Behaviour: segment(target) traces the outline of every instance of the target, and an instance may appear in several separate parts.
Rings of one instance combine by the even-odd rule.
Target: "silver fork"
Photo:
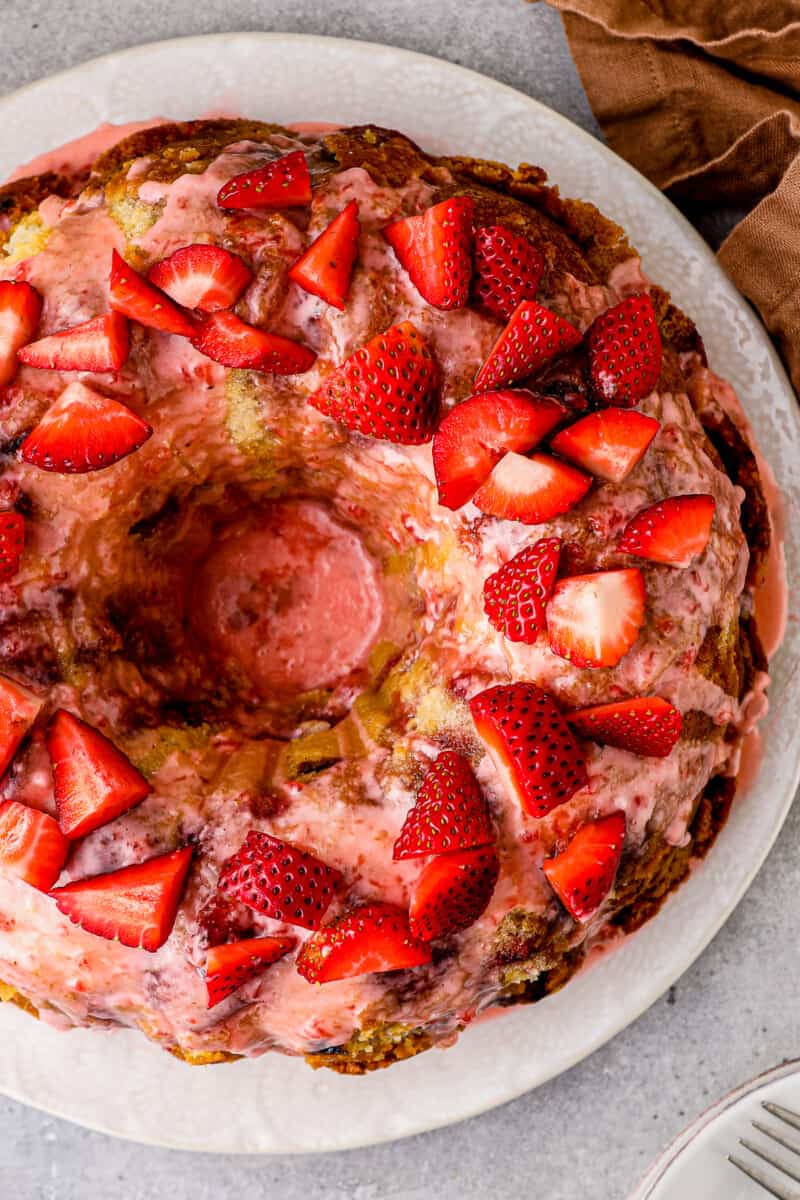
[[[800,1137],[790,1137],[781,1129],[771,1128],[755,1120],[750,1123],[756,1131],[795,1156],[795,1161],[786,1161],[785,1156],[778,1157],[770,1145],[765,1148],[746,1138],[740,1138],[738,1144],[790,1180],[800,1185]],[[800,1200],[800,1189],[791,1188],[780,1179],[776,1180],[759,1165],[747,1162],[736,1155],[728,1155],[728,1161],[736,1167],[767,1192],[780,1200]],[[762,1102],[762,1108],[768,1113],[800,1133],[800,1115],[785,1107],[769,1102]]]

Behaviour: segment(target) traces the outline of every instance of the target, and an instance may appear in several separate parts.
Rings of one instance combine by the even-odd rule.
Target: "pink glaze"
[[[98,156],[132,134],[167,122],[162,118],[154,118],[147,120],[118,124],[104,123],[87,134],[39,155],[16,168],[9,176],[7,182],[50,171],[67,175],[79,175],[87,170]]]

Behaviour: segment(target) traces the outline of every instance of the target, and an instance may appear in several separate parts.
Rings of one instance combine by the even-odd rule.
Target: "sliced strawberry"
[[[293,265],[289,271],[289,277],[306,291],[320,297],[327,303],[339,309],[343,309],[350,285],[353,268],[357,256],[360,230],[357,201],[353,200],[333,220]]]
[[[400,834],[395,843],[393,857],[397,860],[482,846],[495,840],[487,804],[467,759],[454,751],[444,750],[425,776],[414,805],[408,813]]]
[[[152,790],[149,784],[115,745],[96,729],[61,708],[53,717],[47,731],[47,746],[53,770],[54,788],[59,824],[64,834],[73,839],[81,837],[112,820],[142,801]]]
[[[645,619],[645,587],[641,572],[637,568],[606,571],[570,577],[557,583],[546,612],[550,646],[554,653],[572,662],[575,666],[594,668],[615,666],[634,644]]]
[[[476,695],[469,704],[475,726],[509,792],[532,817],[542,817],[587,785],[588,779],[584,757],[562,714],[550,695],[532,683],[522,681],[508,685],[498,685]]]
[[[557,402],[523,389],[486,392],[473,396],[458,404],[445,416],[434,436],[432,451],[440,504],[451,509],[457,509],[470,500],[505,452],[529,451],[564,418],[565,412]]]
[[[353,430],[369,436],[403,444],[421,444],[431,440],[438,411],[439,371],[426,342],[410,322],[405,321],[372,338],[328,375],[322,387],[308,400],[314,407]]]
[[[488,577],[484,584],[484,609],[492,625],[510,641],[532,644],[546,627],[545,608],[555,586],[562,542],[557,536],[540,540],[524,548],[497,571]]]
[[[373,973],[398,970],[425,964],[431,960],[430,947],[411,934],[407,913],[402,909],[389,903],[371,902],[356,907],[308,939],[298,954],[297,970],[309,983],[321,983]]]
[[[610,407],[587,415],[558,433],[551,441],[551,449],[601,479],[618,483],[623,481],[643,456],[661,426],[656,419],[628,409]]]
[[[290,937],[266,936],[213,947],[207,953],[205,979],[208,996],[208,1009],[213,1008],[250,980],[263,973],[266,969],[295,947],[295,939]]]
[[[549,882],[565,907],[577,922],[585,921],[598,909],[612,888],[625,841],[626,821],[623,813],[616,812],[610,815],[588,823],[577,832],[563,852],[544,862],[542,868]]]
[[[656,562],[685,568],[704,552],[708,542],[715,509],[715,499],[709,494],[689,494],[665,499],[642,510],[627,524],[619,544],[619,550]]]
[[[470,197],[456,196],[436,204],[420,215],[399,219],[382,231],[420,295],[431,305],[446,310],[464,307],[468,301],[472,267],[471,253],[474,204]]]
[[[315,352],[302,344],[245,323],[231,311],[221,311],[208,316],[194,332],[193,341],[194,346],[208,357],[228,367],[249,369],[283,375],[299,374],[309,370],[316,359]]]
[[[568,722],[582,735],[600,743],[620,748],[641,756],[665,757],[670,754],[680,736],[682,725],[682,714],[671,704],[659,697],[634,697],[623,701],[608,703],[576,710],[567,714]]]
[[[114,311],[30,343],[21,348],[17,355],[19,361],[28,366],[36,368],[63,371],[81,371],[99,373],[118,371],[128,358],[129,350],[128,323],[123,315]]]
[[[25,521],[21,513],[9,511],[0,513],[0,582],[8,581],[16,575],[24,546]]]
[[[183,336],[191,339],[196,333],[193,323],[161,290],[146,280],[127,263],[116,251],[112,249],[112,263],[109,281],[110,305],[113,310],[146,327],[167,333]]]
[[[662,348],[660,335],[652,302],[646,294],[627,298],[595,319],[588,333],[590,375],[595,393],[606,403],[624,407],[632,407],[654,390],[661,372]]]
[[[172,931],[192,857],[192,849],[188,847],[109,873],[95,876],[70,883],[49,893],[62,913],[88,933],[111,940],[116,940],[125,946],[155,952],[166,942]]]
[[[5,676],[0,676],[0,778],[5,774],[20,744],[41,711],[43,701],[17,683]]]
[[[507,322],[522,301],[535,299],[544,268],[544,260],[539,251],[524,237],[501,225],[481,227],[475,234],[474,273],[473,291],[476,303],[492,315]]]
[[[473,502],[485,514],[530,525],[540,524],[568,511],[582,499],[592,484],[591,477],[571,466],[548,455],[537,453],[527,457],[514,453],[507,453],[499,462],[473,498]]]
[[[16,801],[6,801],[0,805],[0,873],[15,875],[40,891],[49,891],[58,879],[68,856],[70,844],[53,818],[46,814]]]
[[[260,168],[237,175],[224,184],[217,194],[217,205],[224,209],[284,208],[308,205],[312,197],[311,180],[304,152],[297,150],[275,160]]]
[[[485,847],[463,853],[447,854],[433,859],[423,870],[414,889],[409,912],[409,927],[412,934],[425,942],[457,933],[472,925],[484,912],[490,901],[499,875],[499,862],[494,847]]]
[[[342,874],[312,854],[268,834],[251,830],[240,849],[223,865],[218,884],[218,891],[230,900],[238,900],[270,918],[309,929],[318,929],[336,891],[344,880]]]
[[[85,473],[109,467],[141,446],[152,434],[152,428],[123,404],[99,393],[81,383],[76,382],[69,385],[45,414],[21,445],[20,454],[22,460],[44,470],[59,473]]]
[[[239,256],[213,244],[198,243],[183,247],[151,267],[148,273],[148,280],[178,304],[187,309],[198,309],[204,312],[213,312],[229,308],[234,304],[253,279],[253,274]]]
[[[552,360],[576,346],[581,340],[581,333],[570,323],[534,301],[523,301],[517,306],[476,376],[475,391],[485,391],[500,388],[532,375]]]
[[[42,312],[42,297],[29,283],[1,279],[0,284],[0,387],[13,380],[18,366],[18,351],[30,342],[36,330]]]

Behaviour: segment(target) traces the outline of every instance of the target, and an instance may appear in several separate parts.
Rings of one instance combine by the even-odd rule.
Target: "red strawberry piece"
[[[467,758],[446,749],[438,757],[425,776],[414,805],[408,813],[400,834],[395,843],[393,856],[395,860],[472,848],[490,843],[495,839],[488,808]]]
[[[546,522],[574,507],[584,496],[591,485],[591,477],[571,466],[551,456],[539,453],[527,457],[514,453],[507,453],[500,461],[473,498],[473,502],[485,514],[530,525]]]
[[[651,393],[656,386],[661,372],[662,345],[652,301],[646,294],[627,298],[595,319],[588,333],[590,375],[595,393],[606,403],[624,407],[631,407]]]
[[[689,494],[665,499],[642,510],[627,524],[619,544],[619,550],[656,562],[685,568],[704,552],[708,542],[715,509],[715,499],[709,494]]]
[[[350,285],[352,273],[358,251],[360,227],[357,202],[353,199],[336,217],[297,260],[289,271],[289,277],[306,291],[320,297],[327,303],[339,309],[343,309]]]
[[[645,619],[645,585],[639,569],[620,569],[593,573],[570,577],[557,583],[546,611],[547,625],[551,648],[554,653],[572,662],[575,666],[594,668],[615,666],[634,644]]]
[[[411,934],[407,913],[395,905],[373,901],[356,907],[309,938],[298,953],[297,970],[309,983],[321,983],[373,973],[398,970],[425,964],[431,960],[431,948]]]
[[[299,343],[248,324],[228,310],[209,315],[194,332],[193,343],[203,354],[227,367],[249,369],[283,375],[299,374],[309,370],[317,358],[310,348]]]
[[[183,308],[212,312],[229,308],[234,304],[253,279],[252,272],[238,255],[212,244],[199,243],[183,247],[151,267],[148,273],[148,280]]]
[[[562,542],[557,536],[540,540],[524,548],[497,571],[488,577],[484,584],[484,609],[493,627],[511,641],[532,644],[546,627],[545,608],[555,586]]]
[[[411,323],[406,321],[392,327],[371,339],[328,375],[322,387],[308,400],[315,408],[353,430],[372,437],[408,445],[425,443],[432,438],[437,418],[439,371],[426,342]]]
[[[61,708],[53,717],[47,731],[47,746],[53,770],[55,797],[60,828],[72,839],[81,837],[114,819],[142,801],[152,790],[149,784],[115,745],[96,729]]]
[[[217,889],[228,899],[240,901],[255,910],[273,919],[312,930],[318,929],[336,891],[344,880],[342,874],[311,854],[268,834],[251,830],[240,849],[223,865]]]
[[[533,374],[555,358],[576,346],[581,340],[581,333],[570,323],[534,301],[523,301],[517,306],[476,376],[475,391],[485,391],[503,387]]]
[[[15,375],[18,364],[18,351],[32,340],[41,315],[42,305],[41,295],[28,283],[1,279],[0,284],[0,386],[9,383]]]
[[[580,709],[567,714],[568,721],[580,734],[597,742],[610,745],[643,756],[665,757],[670,754],[680,736],[682,725],[682,714],[671,704],[659,697],[634,697],[629,699]]]
[[[217,205],[224,209],[284,208],[308,205],[312,197],[311,180],[304,152],[297,150],[275,160],[260,168],[237,175],[224,184],[217,194]]]
[[[99,393],[81,383],[76,382],[68,386],[22,443],[20,454],[22,460],[44,470],[59,473],[85,473],[109,467],[141,446],[152,435],[151,427],[123,404]]]
[[[504,454],[509,451],[529,451],[565,417],[564,409],[556,402],[523,389],[487,392],[473,396],[458,404],[445,416],[435,434],[432,450],[440,504],[451,509],[457,509],[470,500]]]
[[[0,872],[17,876],[30,885],[42,891],[49,891],[58,879],[68,856],[70,844],[51,816],[16,801],[6,801],[0,805]]]
[[[0,517],[0,583],[10,580],[17,572],[24,545],[24,538],[25,524],[22,514],[15,512],[1,512]]]
[[[544,261],[539,251],[524,237],[501,225],[481,227],[475,235],[475,251],[474,255],[475,275],[473,291],[477,304],[494,316],[507,322],[519,304],[525,300],[534,300],[544,269]]]
[[[26,689],[5,676],[0,676],[0,778],[5,774],[20,744],[40,712],[43,702]]]
[[[207,954],[205,979],[208,996],[208,1009],[213,1008],[250,980],[263,973],[266,969],[295,947],[295,939],[290,937],[268,936],[212,947]]]
[[[577,832],[563,852],[544,862],[542,868],[550,884],[565,907],[577,922],[585,921],[598,909],[612,888],[617,872],[625,840],[626,822],[624,813],[616,812],[610,815],[588,823]]]
[[[611,407],[589,414],[561,431],[551,440],[551,449],[601,479],[617,483],[622,482],[641,459],[661,425],[656,419],[628,409]]]
[[[129,350],[128,323],[123,315],[114,311],[28,344],[18,351],[17,358],[25,365],[36,368],[63,371],[81,371],[99,373],[118,371],[128,358]]]
[[[418,292],[432,306],[446,310],[464,307],[468,300],[472,269],[471,251],[474,203],[469,197],[456,196],[436,204],[420,215],[399,219],[383,230],[385,236]]]
[[[424,869],[415,887],[409,911],[409,927],[413,935],[426,942],[459,932],[473,924],[488,906],[499,875],[499,863],[494,847],[484,847],[463,853],[443,855],[432,860]]]
[[[166,942],[172,931],[192,858],[192,849],[188,847],[109,873],[95,876],[70,883],[49,893],[62,913],[88,933],[111,940],[116,940],[125,946],[155,952]]]
[[[127,263],[112,249],[112,262],[109,283],[111,309],[144,326],[163,332],[192,338],[196,332],[194,325],[184,313],[158,288],[146,280]]]
[[[532,817],[541,817],[568,800],[588,783],[584,757],[561,712],[550,695],[532,683],[522,681],[507,685],[498,685],[476,695],[469,704],[475,726],[509,791]]]

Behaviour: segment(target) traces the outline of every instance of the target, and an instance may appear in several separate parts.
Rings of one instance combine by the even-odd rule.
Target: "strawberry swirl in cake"
[[[643,274],[623,232],[587,203],[562,199],[537,168],[427,155],[401,134],[370,126],[312,134],[242,119],[146,127],[0,189],[0,760],[0,993],[59,1026],[129,1025],[193,1064],[280,1051],[355,1074],[451,1041],[487,1007],[540,999],[564,984],[594,947],[638,928],[710,847],[731,805],[742,737],[763,710],[767,667],[753,619],[753,593],[769,552],[770,524],[753,449],[691,321]]]

